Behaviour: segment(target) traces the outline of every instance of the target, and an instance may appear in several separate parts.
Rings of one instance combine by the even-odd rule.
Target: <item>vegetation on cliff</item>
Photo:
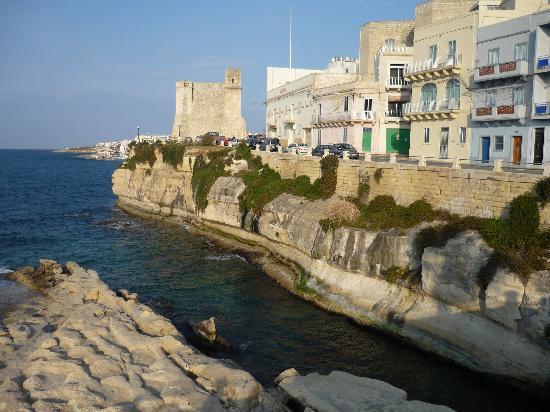
[[[232,163],[232,157],[227,156],[230,149],[225,150],[210,152],[206,160],[202,154],[196,157],[193,167],[193,172],[191,181],[193,193],[193,198],[198,211],[204,212],[208,204],[207,196],[212,186],[219,177],[226,176],[231,174],[224,168]]]
[[[321,177],[312,183],[308,176],[299,176],[293,179],[282,179],[279,173],[272,169],[267,165],[262,165],[260,157],[253,157],[249,148],[242,144],[236,148],[235,159],[243,159],[247,161],[250,170],[240,172],[239,176],[243,179],[246,187],[240,198],[240,207],[242,211],[253,211],[256,215],[260,215],[264,207],[270,202],[283,193],[287,193],[306,198],[311,201],[319,199],[326,199],[332,196],[336,189],[338,158],[331,155],[321,159]]]
[[[133,150],[133,155],[120,165],[120,168],[128,169],[133,171],[138,163],[148,163],[151,168],[157,160],[155,152],[156,145],[143,142],[138,143],[132,142],[129,147],[132,152]]]

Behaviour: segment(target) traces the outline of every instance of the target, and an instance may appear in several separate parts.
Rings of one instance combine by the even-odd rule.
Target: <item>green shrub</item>
[[[225,171],[225,166],[232,161],[227,156],[229,150],[222,150],[220,151],[212,152],[208,154],[209,161],[207,162],[202,155],[197,157],[193,166],[192,182],[193,196],[197,210],[204,212],[208,204],[207,196],[212,186],[218,178],[230,174]]]
[[[534,237],[538,236],[540,221],[540,216],[537,202],[535,198],[529,194],[525,194],[512,199],[508,220],[508,221],[514,241],[518,246],[524,245],[532,242]]]
[[[415,225],[425,221],[427,222],[433,220],[434,213],[431,205],[423,199],[414,202],[408,206],[406,211],[408,220]]]
[[[333,196],[336,190],[337,178],[337,172],[339,161],[338,157],[333,155],[329,155],[322,158],[320,162],[321,174],[320,183],[319,181],[320,194],[322,198],[327,199]]]
[[[316,294],[316,291],[312,288],[307,285],[308,277],[304,271],[301,271],[299,276],[296,281],[295,285],[295,289],[300,292],[306,294]]]
[[[359,202],[366,202],[370,193],[370,184],[367,182],[363,182],[358,184],[358,194],[357,198]]]
[[[379,168],[377,168],[373,176],[376,183],[379,184],[383,176],[383,169]]]
[[[246,143],[242,142],[237,145],[235,152],[235,160],[246,160],[249,170],[255,170],[262,168],[262,161],[260,156],[254,156],[251,150]]]
[[[156,163],[156,158],[155,149],[160,145],[156,144],[151,144],[144,142],[137,143],[131,142],[135,144],[129,146],[133,148],[133,156],[128,158],[125,162],[120,165],[120,168],[124,168],[132,170],[135,170],[137,163],[148,163],[151,168]]]
[[[216,140],[214,136],[204,135],[202,137],[201,135],[199,142],[199,146],[213,146],[216,144]]]
[[[177,166],[183,163],[183,161],[186,149],[186,145],[179,143],[175,143],[171,142],[160,146],[160,150],[162,154],[164,162],[171,165],[175,169],[177,169]]]
[[[536,183],[534,187],[534,191],[537,197],[538,201],[545,205],[550,201],[550,177],[547,177],[540,180]]]

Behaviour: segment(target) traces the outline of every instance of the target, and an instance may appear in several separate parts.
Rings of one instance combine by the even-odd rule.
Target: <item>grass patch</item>
[[[295,283],[295,290],[304,294],[316,294],[316,290],[312,288],[307,285],[308,279],[308,277],[304,271],[301,271],[300,274]]]

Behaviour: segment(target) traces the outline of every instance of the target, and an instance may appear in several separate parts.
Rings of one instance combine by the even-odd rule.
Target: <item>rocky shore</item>
[[[265,389],[247,372],[240,369],[229,361],[210,358],[194,349],[170,322],[139,302],[137,294],[122,290],[116,293],[103,282],[95,271],[87,270],[72,262],[62,265],[50,260],[41,260],[38,268],[24,268],[9,274],[9,278],[39,292],[38,298],[22,303],[0,320],[0,411],[86,411],[95,410],[118,411],[215,411],[219,410],[246,411],[286,411],[291,409],[325,411],[352,410],[412,410],[447,411],[451,409],[416,401],[407,401],[405,392],[383,382],[338,372],[325,376],[314,374],[302,377],[294,370],[285,371],[277,379],[275,388]]]

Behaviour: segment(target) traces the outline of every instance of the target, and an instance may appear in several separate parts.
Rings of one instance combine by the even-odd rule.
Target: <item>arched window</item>
[[[455,109],[459,108],[461,89],[460,83],[458,79],[452,79],[447,82],[446,87],[445,97],[447,101],[448,109]]]
[[[432,106],[434,106],[437,98],[437,90],[436,85],[432,83],[428,83],[422,87],[421,94],[421,103],[422,111],[432,110]]]

